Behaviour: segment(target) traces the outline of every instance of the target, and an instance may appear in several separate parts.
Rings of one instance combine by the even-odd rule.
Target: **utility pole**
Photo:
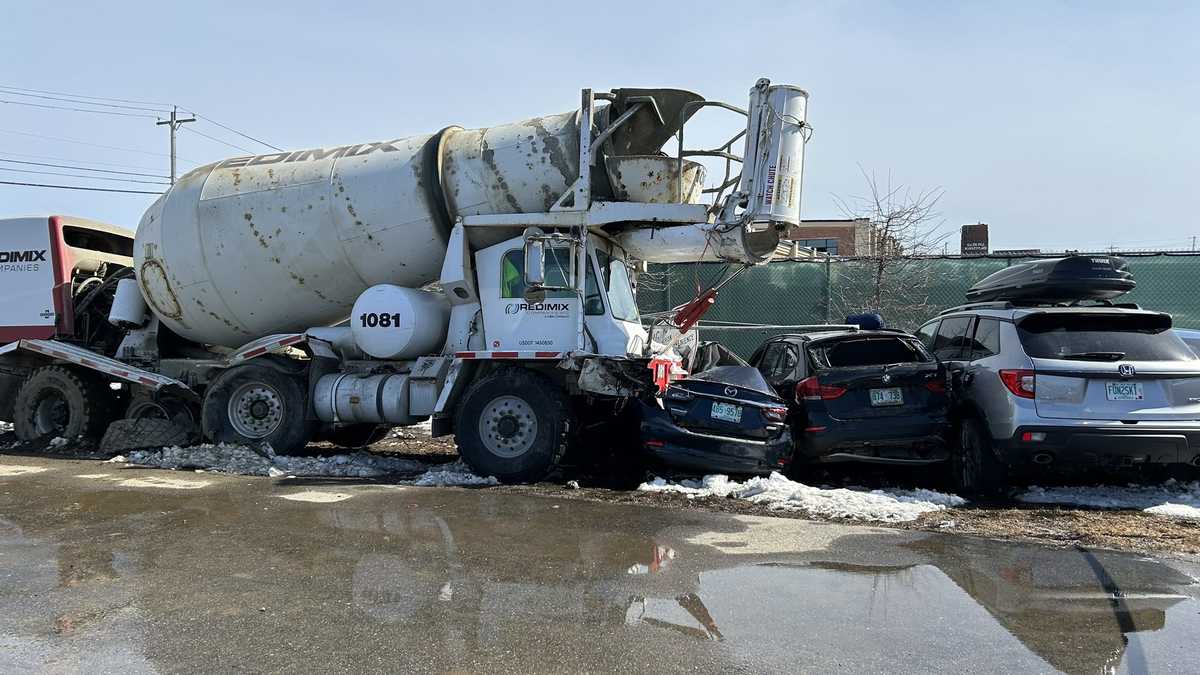
[[[1197,236],[1193,235],[1191,238],[1191,250],[1195,253],[1196,249]]]
[[[176,180],[176,134],[177,130],[181,124],[196,121],[195,117],[180,119],[178,116],[178,107],[173,105],[169,120],[157,121],[155,125],[168,125],[170,132],[170,182],[173,186]]]

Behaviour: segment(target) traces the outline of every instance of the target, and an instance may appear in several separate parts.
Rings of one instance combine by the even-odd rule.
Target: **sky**
[[[13,94],[13,88],[138,101],[110,111],[151,117],[90,114],[0,102],[0,161],[0,180],[156,191],[167,170],[168,133],[152,119],[165,104],[175,104],[260,140],[287,149],[336,145],[431,133],[451,124],[472,128],[572,110],[582,88],[657,86],[682,88],[742,106],[759,76],[805,88],[810,94],[808,119],[815,129],[806,156],[802,217],[809,219],[842,217],[837,200],[864,194],[864,170],[918,190],[943,189],[939,220],[949,232],[966,223],[989,222],[992,248],[1190,248],[1200,226],[1188,204],[1200,184],[1200,3],[1114,2],[645,2],[305,2],[99,3],[8,0],[0,12],[0,100],[72,107],[73,103]],[[0,214],[69,213],[134,227],[154,196],[0,185]],[[179,132],[180,174],[199,164],[248,153],[200,134],[262,154],[269,148],[202,119]],[[712,111],[688,125],[689,141],[730,136],[742,122]],[[153,174],[135,177],[17,163],[12,160]],[[33,170],[151,181],[134,183],[28,173]]]

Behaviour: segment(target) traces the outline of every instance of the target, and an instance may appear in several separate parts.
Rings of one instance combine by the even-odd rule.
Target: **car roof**
[[[999,306],[989,303],[993,306],[973,306],[967,305],[946,310],[929,321],[956,316],[988,316],[1002,318],[1019,319],[1036,314],[1128,314],[1152,316],[1159,316],[1167,313],[1138,308],[1134,306],[1122,306],[1118,305],[1108,306],[1055,306],[1009,307]]]
[[[910,333],[897,329],[879,329],[877,330],[832,330],[798,334],[785,334],[772,337],[767,342],[786,342],[799,343],[814,342],[846,337],[913,337]]]

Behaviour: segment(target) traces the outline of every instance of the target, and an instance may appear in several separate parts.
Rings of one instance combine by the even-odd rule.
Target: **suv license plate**
[[[1136,401],[1145,400],[1144,391],[1142,383],[1132,382],[1105,382],[1106,399],[1110,401]]]
[[[881,389],[870,389],[869,393],[870,399],[871,406],[894,406],[903,404],[903,397],[901,388],[885,388]]]
[[[738,405],[718,402],[713,402],[711,409],[711,418],[728,422],[737,423],[741,421],[742,413],[742,407]]]

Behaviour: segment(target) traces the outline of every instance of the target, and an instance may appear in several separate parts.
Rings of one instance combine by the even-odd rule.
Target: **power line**
[[[141,113],[133,113],[118,111],[97,110],[53,105],[49,104],[41,104],[29,102],[16,101],[5,99],[0,99],[0,103],[33,107],[44,109],[49,109],[118,116],[148,118],[155,119],[159,119],[159,116],[152,115]]]
[[[41,99],[67,102],[100,107],[108,107],[122,109],[156,112],[165,114],[167,111],[161,108],[153,108],[141,106],[134,106],[100,102],[94,102],[83,100],[84,97],[76,97],[70,98],[27,93],[1,86],[0,87],[0,93]]]
[[[198,131],[193,128],[182,127],[183,131],[188,131],[217,142],[251,154],[255,154],[255,151],[247,149],[243,147],[206,134],[202,132]]]
[[[160,106],[164,108],[168,107],[172,104],[143,101],[118,98],[89,96],[69,93],[19,87],[8,85],[0,85],[0,88],[11,89],[23,92],[34,92],[40,94],[44,94],[76,97],[74,98],[90,99],[102,101],[113,101],[125,103],[133,103],[147,105]]]
[[[91,180],[100,180],[105,181],[137,183],[159,185],[168,185],[170,184],[162,181],[151,181],[135,179],[118,178],[114,178],[102,176],[91,176],[84,174],[67,173],[4,167],[0,167],[0,171],[16,172],[28,174],[47,175],[84,178]]]
[[[141,150],[122,147],[97,144],[82,140],[51,136],[29,132],[0,129],[0,133],[5,133],[78,144],[105,149],[149,155],[160,157],[169,157],[169,154]],[[199,164],[196,161],[180,157],[179,159],[183,159],[193,164]]]
[[[248,135],[218,122],[208,117],[192,112],[194,116],[227,130],[249,140],[253,141],[272,149],[281,152],[284,150],[266,142]]]
[[[46,188],[65,189],[87,191],[94,191],[116,193],[160,195],[164,193],[160,192],[119,189],[63,185],[32,183],[7,181],[0,181],[0,184],[8,185]]]
[[[0,157],[0,162],[40,166],[58,168],[72,169],[114,174],[151,177],[160,178],[169,178],[167,176],[156,174],[100,169],[80,166],[38,162],[6,159]]]
[[[0,151],[0,155],[4,155],[16,157],[22,157],[32,159],[37,159],[91,164],[124,168],[128,169],[155,170],[153,167],[107,162],[95,160],[79,160],[72,158],[67,158],[24,153],[19,153],[7,151]]]

